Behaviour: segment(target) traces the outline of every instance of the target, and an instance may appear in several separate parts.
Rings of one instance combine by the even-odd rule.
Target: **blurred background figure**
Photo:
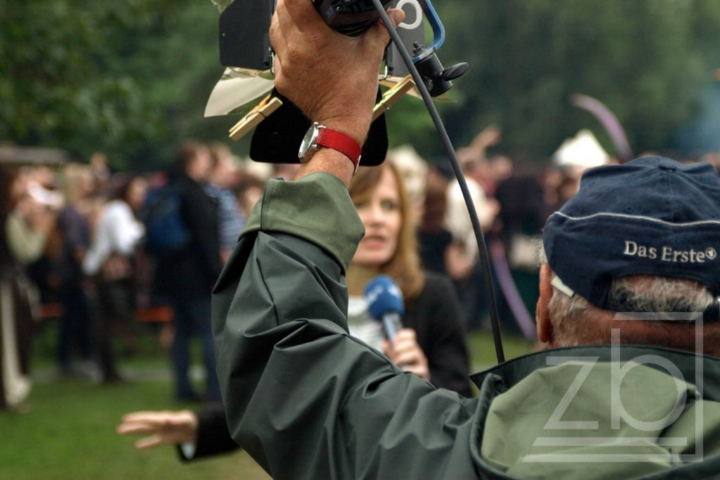
[[[43,245],[39,256],[28,260],[25,269],[33,284],[37,288],[41,305],[40,312],[42,317],[60,318],[62,310],[59,303],[59,278],[55,270],[56,264],[62,248],[62,236],[57,223],[57,214],[64,206],[64,196],[60,190],[56,170],[48,166],[38,165],[27,170],[27,183],[29,196],[41,205],[46,206],[41,212],[52,217],[46,232],[42,235]],[[23,244],[34,250],[35,244],[24,240]],[[58,335],[54,335],[57,340]]]
[[[27,169],[19,169],[12,167],[2,167],[6,170],[7,176],[3,181],[12,182],[11,193],[11,201],[12,207],[7,217],[6,231],[8,244],[15,259],[24,267],[36,261],[42,254],[49,234],[55,225],[57,217],[57,210],[62,204],[62,200],[51,196],[54,192],[45,191],[41,193],[34,180],[34,171]]]
[[[265,181],[251,175],[245,175],[243,178],[234,189],[234,193],[236,197],[241,213],[244,218],[248,218],[252,210],[264,193],[264,189]]]
[[[469,361],[465,339],[464,320],[459,301],[451,283],[445,276],[422,270],[416,238],[417,230],[412,206],[400,173],[393,163],[388,161],[380,167],[359,169],[350,187],[350,194],[365,228],[365,233],[349,266],[346,276],[349,297],[348,324],[350,334],[384,353],[396,364],[441,388],[446,388],[467,396],[471,395],[468,379]],[[383,340],[382,324],[370,318],[367,302],[363,296],[366,285],[380,274],[388,275],[396,282],[403,294],[406,310],[401,320],[404,327],[399,333],[392,344]]]
[[[565,140],[552,156],[553,165],[558,168],[559,176],[555,181],[554,203],[550,203],[552,212],[558,210],[577,193],[582,175],[587,169],[608,164],[613,161],[612,157],[608,154],[591,131],[584,129],[578,132],[574,137]]]
[[[401,176],[413,208],[414,218],[418,219],[422,218],[423,213],[428,167],[427,163],[416,151],[411,145],[405,145],[388,151],[388,158],[396,167]]]
[[[445,216],[447,208],[447,192],[448,182],[443,176],[429,173],[426,180],[425,193],[418,232],[418,241],[422,264],[425,270],[452,275],[445,254],[452,243],[452,235],[445,226]]]
[[[174,333],[170,354],[175,378],[175,396],[178,401],[220,401],[220,392],[215,370],[215,358],[210,319],[211,290],[222,269],[218,204],[203,190],[202,183],[207,180],[212,162],[210,150],[202,143],[190,141],[181,146],[176,156],[175,170],[167,186],[177,195],[179,203],[179,216],[189,238],[185,247],[166,255],[155,251],[156,266],[154,284],[155,291],[168,300],[174,311],[173,327]],[[190,355],[190,343],[193,336],[201,339],[206,378],[206,390],[203,398],[198,394],[189,379]]]
[[[498,201],[502,206],[496,222],[494,240],[501,242],[505,255],[507,266],[522,303],[515,306],[528,312],[527,317],[532,321],[539,294],[539,268],[537,258],[538,249],[541,242],[541,231],[551,210],[545,202],[540,169],[526,167],[517,169],[510,177],[499,183],[495,194]],[[499,303],[500,319],[506,332],[512,334],[520,334],[517,317],[513,322],[513,310],[508,303],[517,299],[509,298],[505,291]],[[500,284],[500,288],[509,288],[507,284]]]
[[[64,203],[64,199],[62,193],[57,191],[57,185],[55,171],[48,166],[38,165],[23,171],[27,179],[27,184],[28,194],[38,203],[56,211],[61,209]]]
[[[447,191],[447,207],[445,219],[446,228],[452,233],[453,240],[462,250],[458,257],[471,260],[472,266],[465,277],[454,277],[462,302],[470,331],[480,327],[487,310],[487,298],[486,289],[477,261],[479,253],[470,218],[458,180],[452,179]],[[469,146],[459,149],[457,155],[466,180],[469,192],[474,204],[482,232],[487,233],[492,227],[500,208],[500,204],[486,193],[488,188],[494,188],[486,153],[488,148],[499,143],[501,139],[501,129],[490,125],[477,135]],[[456,272],[459,276],[464,271],[460,267]]]
[[[95,314],[95,344],[102,376],[102,383],[114,383],[122,380],[116,365],[113,343],[113,330],[121,331],[126,345],[131,351],[137,351],[136,338],[132,332],[135,322],[136,292],[136,249],[145,232],[145,228],[136,215],[144,203],[148,182],[141,176],[131,176],[121,181],[111,199],[102,209],[94,231],[92,244],[83,262],[83,272],[95,279],[97,306]]]
[[[39,306],[38,293],[25,274],[25,265],[37,260],[42,254],[47,236],[55,221],[55,214],[45,205],[38,202],[29,194],[27,177],[18,167],[0,166],[0,409],[7,408],[22,412],[27,408],[24,402],[29,394],[31,385],[29,377],[33,330]]]
[[[493,197],[497,198],[497,189],[500,184],[506,180],[512,177],[514,170],[514,162],[509,156],[502,154],[493,154],[488,156],[488,179],[485,184],[486,194]]]
[[[58,279],[59,300],[62,307],[58,344],[58,360],[61,376],[71,376],[79,374],[92,374],[92,315],[90,303],[84,287],[84,276],[82,265],[90,245],[91,228],[88,219],[94,212],[94,205],[90,196],[94,190],[93,174],[88,166],[71,163],[63,167],[61,183],[65,204],[58,217],[58,229],[61,240],[59,256],[55,260],[54,270]],[[79,365],[73,365],[72,358],[74,349],[78,352],[82,361]]]
[[[223,262],[227,261],[241,233],[245,223],[245,218],[242,213],[232,189],[237,180],[238,170],[231,152],[226,145],[216,142],[210,145],[211,165],[204,187],[207,194],[215,200],[218,206],[220,238],[220,251]]]
[[[111,179],[111,172],[108,163],[107,156],[101,152],[94,152],[89,159],[89,166],[93,176],[94,191],[92,192],[96,195],[100,194],[106,191],[109,186]]]
[[[233,192],[236,197],[243,218],[247,219],[258,200],[262,197],[267,180],[272,177],[275,169],[271,164],[264,164],[252,161],[248,158],[239,160],[239,171],[238,180],[233,188]],[[289,175],[294,175],[294,172],[290,172]]]

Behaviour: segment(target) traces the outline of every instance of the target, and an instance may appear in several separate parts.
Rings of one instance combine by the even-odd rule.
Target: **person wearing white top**
[[[83,269],[86,274],[92,276],[99,273],[103,264],[113,253],[128,256],[132,255],[136,247],[145,234],[145,227],[135,216],[129,204],[122,200],[116,199],[110,201],[103,210],[93,236],[93,242],[83,263]]]
[[[484,292],[485,286],[478,266],[479,251],[469,214],[458,181],[454,180],[447,189],[446,229],[451,232],[455,249],[459,252],[456,256],[460,259],[461,269],[452,273],[461,298],[470,330],[478,328],[486,302]],[[484,148],[474,150],[469,147],[458,151],[469,192],[472,199],[482,232],[486,233],[491,229],[500,210],[500,206],[496,199],[487,196],[482,183],[487,167],[487,161],[484,155]],[[482,133],[477,137],[483,137]]]
[[[147,189],[147,181],[139,176],[130,179],[119,187],[117,194],[104,208],[94,231],[92,244],[83,262],[84,273],[95,278],[97,287],[96,348],[104,383],[114,383],[122,380],[116,369],[112,343],[111,331],[113,322],[123,328],[126,344],[129,350],[134,349],[134,336],[130,335],[130,328],[134,321],[135,289],[133,278],[134,265],[133,260],[135,250],[145,233],[145,227],[137,218],[135,213],[142,205]]]

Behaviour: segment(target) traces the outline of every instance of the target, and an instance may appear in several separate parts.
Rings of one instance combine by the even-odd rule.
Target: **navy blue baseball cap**
[[[696,281],[708,287],[716,300],[708,319],[718,316],[720,289],[720,177],[714,167],[706,163],[684,164],[662,157],[643,157],[621,165],[604,166],[589,170],[583,175],[578,193],[559,211],[550,216],[544,230],[543,240],[548,263],[562,282],[557,285],[568,294],[576,292],[597,307],[613,311],[624,311],[621,305],[611,305],[608,299],[613,279],[631,275],[648,275],[681,278]]]

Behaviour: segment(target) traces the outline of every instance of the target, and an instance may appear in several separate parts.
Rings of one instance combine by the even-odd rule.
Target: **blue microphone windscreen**
[[[393,312],[404,315],[404,303],[402,293],[399,288],[391,278],[384,275],[380,275],[369,282],[364,291],[364,297],[368,304],[368,309],[371,317],[377,320],[381,319],[383,315]]]

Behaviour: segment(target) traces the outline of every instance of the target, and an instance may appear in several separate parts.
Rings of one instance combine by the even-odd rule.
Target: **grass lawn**
[[[174,480],[195,479],[267,479],[268,477],[257,464],[244,453],[225,456],[211,461],[203,461],[188,465],[181,464],[173,447],[161,447],[146,451],[138,451],[133,448],[133,438],[117,436],[115,428],[124,413],[135,410],[150,409],[177,409],[178,405],[170,401],[171,386],[167,381],[144,382],[105,387],[83,381],[63,381],[35,385],[30,401],[31,412],[24,415],[0,413],[0,430],[2,437],[0,444],[0,478],[17,480],[34,479],[42,480],[115,479],[121,480],[170,478]]]
[[[241,479],[252,480],[269,478],[255,462],[244,452],[187,465],[179,463],[175,448],[163,447],[140,452],[133,448],[134,438],[115,435],[115,428],[124,413],[137,410],[180,409],[180,405],[171,400],[171,385],[167,380],[141,381],[115,386],[100,386],[86,380],[36,382],[30,398],[31,413],[22,415],[0,411],[0,479],[25,480],[83,480],[87,479],[110,480],[135,480],[169,478],[173,480],[196,479]],[[496,364],[491,335],[485,331],[471,335],[470,344],[474,368],[486,367]],[[146,369],[168,368],[166,357],[155,349],[146,347],[140,357],[121,362],[122,368],[136,372]],[[44,332],[38,340],[36,371],[45,375],[52,366],[48,334]],[[512,358],[529,351],[530,345],[521,340],[505,338],[506,358]]]
[[[498,364],[492,336],[492,334],[488,331],[473,332],[469,338],[468,342],[471,358],[471,373],[475,373]],[[531,352],[533,346],[532,342],[528,342],[523,338],[510,336],[504,333],[502,337],[505,359],[509,360]]]

